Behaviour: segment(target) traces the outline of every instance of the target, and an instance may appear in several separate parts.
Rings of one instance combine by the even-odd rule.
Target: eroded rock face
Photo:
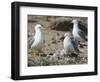
[[[73,25],[70,20],[59,19],[55,19],[57,20],[52,21],[49,26],[52,30],[65,31],[70,31],[71,30]]]

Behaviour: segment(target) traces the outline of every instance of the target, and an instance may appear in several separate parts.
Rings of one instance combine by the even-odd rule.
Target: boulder
[[[72,24],[70,20],[61,19],[58,19],[54,20],[50,23],[49,28],[53,29],[52,30],[65,31],[70,31],[72,28]]]

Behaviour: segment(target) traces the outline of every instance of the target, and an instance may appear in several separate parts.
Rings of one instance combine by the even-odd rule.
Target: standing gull
[[[32,42],[31,49],[40,50],[44,47],[44,45],[45,41],[43,31],[42,33],[41,28],[44,28],[39,24],[38,23],[35,27],[35,34],[32,38]]]
[[[85,33],[79,28],[78,21],[76,20],[74,20],[72,21],[73,25],[73,29],[72,33],[74,37],[75,40],[82,41],[87,41],[87,37]]]
[[[64,45],[64,51],[68,54],[70,54],[74,52],[78,54],[79,52],[78,46],[75,41],[71,33],[65,33],[64,37],[65,36],[63,43]]]

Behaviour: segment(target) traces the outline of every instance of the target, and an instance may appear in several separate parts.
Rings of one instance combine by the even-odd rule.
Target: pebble
[[[61,36],[60,39],[62,42],[64,40],[64,36]]]
[[[56,40],[53,40],[52,43],[56,44]]]

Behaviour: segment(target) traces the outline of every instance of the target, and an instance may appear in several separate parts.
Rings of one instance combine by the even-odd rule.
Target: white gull
[[[82,41],[87,41],[87,37],[85,33],[79,28],[78,22],[75,18],[72,22],[73,24],[73,28],[72,33],[75,40]]]
[[[32,38],[32,42],[31,49],[41,50],[44,46],[45,40],[43,32],[42,33],[41,28],[44,28],[39,24],[38,23],[35,27],[35,34]]]
[[[71,33],[65,33],[64,37],[65,36],[63,43],[64,45],[64,50],[67,54],[76,53],[78,54],[79,52],[78,46],[75,41]]]

